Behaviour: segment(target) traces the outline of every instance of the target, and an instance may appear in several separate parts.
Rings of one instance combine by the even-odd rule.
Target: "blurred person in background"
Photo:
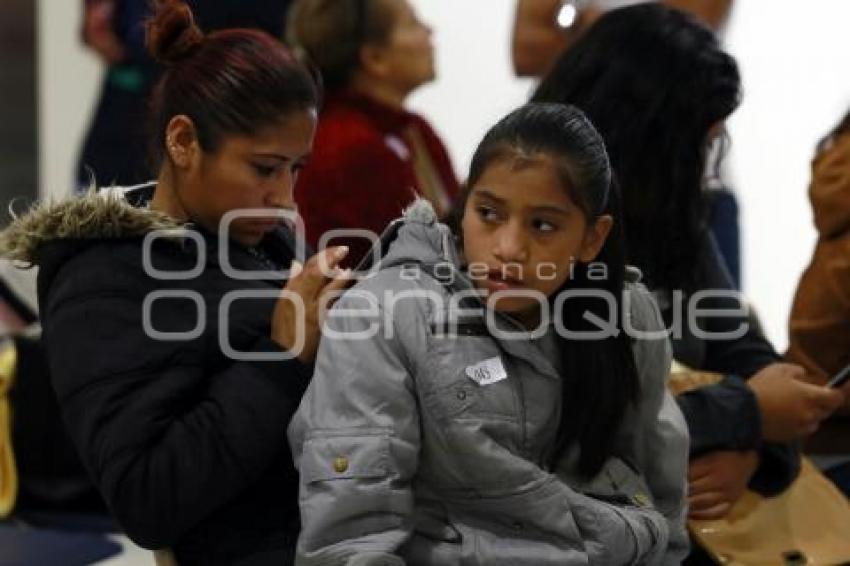
[[[799,281],[790,315],[788,360],[804,367],[807,372],[807,380],[822,386],[850,362],[850,114],[849,112],[820,144],[812,165],[812,177],[809,192],[818,237],[811,261]],[[845,407],[813,437],[807,447],[819,453],[839,457],[824,471],[846,494],[850,494],[850,407]]]
[[[419,19],[408,0],[296,0],[289,18],[288,41],[319,68],[328,94],[320,116],[313,158],[302,173],[296,188],[299,211],[306,224],[309,244],[317,247],[323,234],[336,229],[366,230],[378,235],[418,195],[432,202],[440,217],[447,212],[458,190],[458,183],[447,152],[441,140],[424,118],[405,109],[406,100],[416,89],[435,79],[435,64],[431,29]],[[351,250],[346,262],[352,266],[371,248],[370,242],[362,238],[338,238],[335,242],[348,245]]]
[[[573,43],[605,13],[611,10],[655,0],[518,0],[513,30],[512,51],[514,70],[519,77],[541,77],[545,75],[560,54]],[[732,8],[733,0],[660,0],[665,4],[693,14],[716,32],[726,24]]]
[[[616,175],[623,188],[626,239],[630,262],[643,270],[648,287],[656,293],[667,326],[675,325],[672,337],[674,359],[692,369],[719,374],[720,382],[678,396],[691,433],[690,516],[696,519],[723,518],[747,487],[767,496],[782,492],[797,476],[800,461],[793,443],[814,431],[820,422],[845,402],[844,393],[805,383],[803,368],[783,363],[734,289],[705,220],[704,181],[707,153],[740,100],[740,79],[736,62],[721,49],[714,34],[691,17],[661,4],[641,4],[607,13],[560,58],[534,95],[532,100],[575,105],[585,111],[605,139]],[[724,312],[724,317],[695,313],[693,307]],[[712,294],[694,303],[693,298],[707,292]]]
[[[541,77],[545,75],[560,54],[574,43],[603,15],[612,10],[657,0],[518,0],[513,32],[512,51],[514,70],[519,77]],[[741,265],[739,207],[734,191],[728,186],[718,167],[707,169],[708,179],[706,195],[709,224],[736,290],[741,288]],[[728,21],[733,5],[733,0],[659,0],[664,4],[692,14],[716,33],[720,32]],[[720,146],[724,139],[719,138]]]

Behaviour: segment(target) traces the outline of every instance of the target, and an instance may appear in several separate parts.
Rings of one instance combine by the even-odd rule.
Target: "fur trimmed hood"
[[[46,244],[60,240],[74,240],[81,241],[140,237],[152,231],[178,229],[183,225],[162,213],[134,206],[127,201],[121,191],[109,190],[98,192],[92,190],[82,196],[56,201],[48,201],[36,204],[28,212],[15,218],[11,225],[0,233],[0,256],[30,265],[38,265],[41,248]]]

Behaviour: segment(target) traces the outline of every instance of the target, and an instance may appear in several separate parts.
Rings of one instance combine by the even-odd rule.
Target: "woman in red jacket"
[[[289,39],[321,70],[328,93],[320,118],[311,161],[302,173],[296,188],[299,210],[307,226],[308,241],[315,247],[324,247],[322,236],[332,230],[367,230],[377,235],[418,195],[431,200],[440,215],[446,212],[458,190],[458,184],[446,150],[436,133],[422,117],[404,109],[405,101],[416,88],[433,80],[435,75],[431,30],[419,20],[407,0],[297,0],[290,15]],[[347,260],[351,266],[370,249],[368,239],[350,235],[333,238],[333,244],[347,244],[351,250]]]

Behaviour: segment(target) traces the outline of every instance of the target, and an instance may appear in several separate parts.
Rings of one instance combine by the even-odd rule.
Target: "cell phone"
[[[848,364],[831,378],[827,383],[827,387],[832,388],[838,388],[844,385],[850,378],[850,364]]]

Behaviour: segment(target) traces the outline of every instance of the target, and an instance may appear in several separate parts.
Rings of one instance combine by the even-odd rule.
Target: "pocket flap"
[[[563,468],[558,468],[558,475],[564,482],[585,495],[617,505],[628,505],[642,507],[653,507],[653,497],[642,475],[624,460],[617,457],[610,457],[605,463],[601,471],[595,477],[588,479],[584,478]]]
[[[318,433],[305,441],[301,460],[300,471],[303,480],[307,483],[345,479],[364,478],[380,478],[387,475],[391,464],[389,454],[389,437],[386,431],[365,434],[335,435],[322,435]]]

